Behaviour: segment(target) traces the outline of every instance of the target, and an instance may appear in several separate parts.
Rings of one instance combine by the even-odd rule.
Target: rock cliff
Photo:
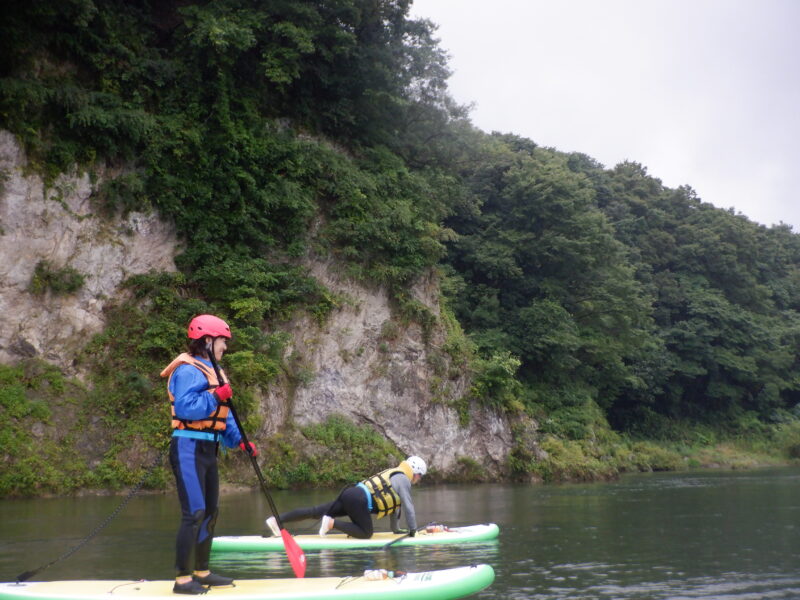
[[[320,327],[310,319],[302,319],[291,324],[292,347],[288,350],[303,357],[313,375],[307,383],[298,387],[291,396],[274,397],[269,400],[280,411],[287,412],[300,425],[322,421],[330,414],[344,414],[356,423],[369,423],[404,451],[426,457],[431,465],[444,474],[457,470],[459,458],[477,462],[487,474],[493,476],[502,472],[512,444],[511,430],[506,418],[492,411],[473,406],[467,426],[460,425],[458,412],[450,405],[465,393],[469,380],[464,373],[448,380],[439,393],[433,394],[432,383],[438,378],[429,356],[443,341],[443,331],[436,330],[426,344],[420,326],[395,327],[388,296],[381,290],[368,290],[336,276],[334,267],[326,263],[318,262],[311,265],[311,273],[327,287],[351,300],[338,310]],[[418,283],[414,290],[415,297],[438,315],[438,287],[433,277]],[[292,404],[282,409],[284,400]]]
[[[477,406],[471,409],[469,423],[463,426],[453,403],[463,396],[469,383],[466,373],[452,375],[433,393],[435,374],[430,358],[445,338],[441,329],[426,337],[418,325],[400,325],[393,317],[388,296],[381,288],[370,289],[339,275],[335,264],[323,259],[307,260],[308,269],[320,282],[348,300],[323,325],[303,316],[285,325],[292,337],[286,355],[301,357],[306,376],[300,386],[275,385],[261,399],[261,408],[268,416],[259,435],[274,434],[287,420],[301,425],[323,421],[329,414],[341,414],[359,424],[370,424],[405,452],[423,455],[441,474],[454,473],[464,461],[478,464],[488,477],[503,474],[512,444],[511,428],[505,416]],[[152,271],[173,271],[179,244],[173,228],[153,214],[133,213],[121,220],[94,217],[92,201],[104,174],[92,180],[88,175],[61,176],[47,188],[39,175],[27,173],[25,155],[11,134],[0,131],[0,255],[0,308],[7,324],[0,331],[0,362],[8,364],[27,356],[38,356],[75,375],[71,360],[85,342],[104,327],[103,307],[120,293],[120,284],[130,275]],[[32,282],[36,267],[45,261],[51,269],[71,269],[82,277],[82,285],[75,293],[56,295],[49,291],[34,293]],[[417,299],[438,315],[438,284],[432,276],[418,283],[413,291]]]
[[[25,356],[39,356],[69,372],[76,350],[104,327],[103,308],[118,292],[120,283],[128,276],[153,270],[175,270],[173,259],[178,245],[174,230],[155,215],[132,213],[126,219],[113,222],[93,217],[92,198],[98,187],[88,175],[60,176],[47,190],[41,176],[28,173],[24,153],[10,133],[0,130],[0,257],[0,314],[5,315],[5,326],[0,329],[0,362],[9,363]],[[83,285],[74,294],[56,295],[46,290],[39,294],[31,293],[31,286],[36,266],[45,260],[53,270],[71,268],[84,278]]]

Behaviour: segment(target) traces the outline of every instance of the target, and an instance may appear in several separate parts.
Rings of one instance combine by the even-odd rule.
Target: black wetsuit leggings
[[[352,537],[360,539],[367,539],[373,536],[373,525],[371,515],[368,507],[366,494],[363,488],[353,486],[344,489],[334,501],[310,507],[295,509],[281,514],[280,519],[283,523],[307,519],[321,519],[325,514],[334,518],[334,527]],[[348,516],[352,522],[343,521],[340,517]]]
[[[193,570],[204,571],[209,569],[209,559],[218,510],[219,487],[217,461],[217,443],[210,441],[205,441],[182,437],[172,437],[170,448],[170,460],[175,479],[181,507],[181,520],[176,539],[176,571],[178,576],[190,575]]]

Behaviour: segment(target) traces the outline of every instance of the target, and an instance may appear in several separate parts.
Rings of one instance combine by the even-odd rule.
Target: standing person
[[[365,480],[344,489],[334,501],[315,506],[296,509],[279,515],[282,523],[306,519],[322,519],[319,535],[324,537],[333,527],[354,538],[363,539],[371,538],[373,534],[373,525],[371,515],[377,515],[377,519],[390,514],[390,529],[395,533],[407,533],[398,527],[398,516],[401,506],[404,512],[409,536],[414,536],[417,528],[415,511],[411,496],[411,485],[419,482],[427,470],[425,461],[417,456],[410,456],[396,467],[385,470]],[[280,532],[275,517],[271,515],[266,522],[274,536],[279,536]],[[350,522],[344,521],[340,517],[349,516]]]
[[[202,594],[208,592],[207,586],[224,586],[233,584],[233,579],[210,573],[209,560],[214,529],[218,513],[219,484],[217,458],[219,442],[230,448],[238,446],[253,456],[258,454],[253,442],[246,448],[229,407],[232,390],[229,384],[220,385],[209,357],[212,351],[217,362],[222,358],[232,334],[226,322],[214,315],[201,315],[193,318],[188,327],[188,352],[180,354],[161,373],[161,377],[168,377],[168,393],[172,408],[172,436],[170,446],[170,461],[176,482],[182,516],[176,539],[176,580],[172,592],[180,594]]]

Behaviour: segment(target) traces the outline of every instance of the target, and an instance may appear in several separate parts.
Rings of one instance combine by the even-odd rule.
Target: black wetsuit
[[[325,514],[335,518],[347,516],[353,522],[337,521],[336,528],[354,538],[367,539],[373,535],[373,525],[366,495],[362,488],[353,486],[344,489],[334,501],[310,507],[294,509],[280,515],[281,522],[289,522],[307,519],[321,519]]]

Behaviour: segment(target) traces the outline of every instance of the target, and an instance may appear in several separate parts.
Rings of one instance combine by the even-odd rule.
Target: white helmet
[[[413,474],[418,474],[424,476],[427,471],[427,467],[425,461],[421,458],[417,456],[411,456],[406,459],[406,461],[411,467]]]

